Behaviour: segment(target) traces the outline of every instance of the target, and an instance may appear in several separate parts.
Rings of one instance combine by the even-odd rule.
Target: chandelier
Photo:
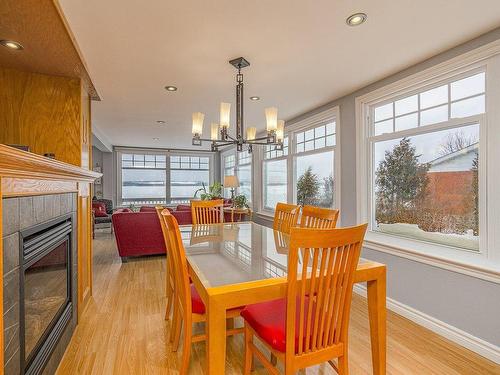
[[[274,145],[277,150],[283,150],[284,126],[284,120],[277,120],[277,108],[271,107],[265,109],[266,124],[267,132],[266,136],[256,138],[257,127],[249,127],[246,132],[246,138],[244,138],[243,107],[243,76],[241,69],[251,65],[244,57],[239,57],[228,62],[238,70],[236,77],[236,136],[234,137],[229,134],[228,130],[230,126],[230,103],[220,103],[220,113],[219,124],[215,123],[211,123],[211,135],[210,139],[202,139],[203,123],[205,115],[200,112],[193,113],[192,118],[192,144],[196,146],[201,146],[203,141],[207,141],[211,142],[211,151],[217,151],[219,147],[230,145],[236,145],[238,151],[243,151],[243,145],[248,145],[248,153],[252,153],[252,145]]]

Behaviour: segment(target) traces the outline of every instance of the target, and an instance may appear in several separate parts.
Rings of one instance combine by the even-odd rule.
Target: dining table
[[[226,357],[226,310],[252,304],[286,297],[289,235],[254,222],[239,222],[202,225],[184,225],[180,227],[182,241],[185,249],[190,277],[207,308],[207,373],[211,375],[220,375],[225,373]],[[354,283],[367,283],[367,295],[373,375],[385,375],[386,371],[386,265],[360,258],[354,277]]]

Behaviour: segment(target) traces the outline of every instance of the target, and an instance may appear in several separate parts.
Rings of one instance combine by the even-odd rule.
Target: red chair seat
[[[204,314],[206,311],[204,303],[202,299],[194,285],[195,284],[190,284],[191,290],[192,311],[192,312],[198,314]],[[235,308],[235,309],[239,309],[242,307],[237,307],[239,308]]]
[[[286,308],[287,302],[286,298],[256,304],[245,307],[241,313],[241,315],[262,340],[263,340],[276,350],[282,352],[286,352]],[[299,301],[297,301],[297,310],[295,347],[298,352]],[[305,298],[305,312],[307,312],[309,303],[309,299]],[[315,315],[313,305],[313,316]],[[313,325],[311,324],[311,332]],[[304,331],[307,329],[304,326]]]
[[[192,312],[198,314],[204,314],[205,312],[205,307],[204,303],[199,294],[197,290],[193,284],[191,284],[191,294],[192,308]]]

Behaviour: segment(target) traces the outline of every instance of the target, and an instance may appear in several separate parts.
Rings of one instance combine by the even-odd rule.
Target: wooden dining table
[[[232,223],[203,225],[192,225],[181,226],[181,235],[186,252],[190,276],[207,308],[207,374],[220,375],[225,373],[226,353],[226,311],[233,308],[285,297],[287,282],[286,274],[289,236],[283,233],[253,222]],[[355,274],[355,283],[367,283],[368,310],[372,356],[373,374],[382,375],[386,374],[386,265],[361,259]]]

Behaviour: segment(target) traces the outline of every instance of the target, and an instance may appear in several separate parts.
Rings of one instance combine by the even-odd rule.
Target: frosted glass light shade
[[[217,123],[211,123],[211,140],[216,140],[218,139],[218,135],[219,127]]]
[[[230,108],[231,104],[227,103],[221,102],[220,107],[220,127],[222,128],[226,128],[226,130],[229,126],[230,120]]]
[[[251,127],[247,128],[247,140],[255,140],[257,131],[256,127]]]
[[[282,142],[284,138],[284,124],[285,124],[284,120],[278,120],[277,123],[276,137],[277,141],[278,141]]]
[[[196,112],[192,114],[192,133],[193,135],[197,134],[201,136],[203,128],[204,114],[200,112]]]
[[[265,108],[265,110],[267,129],[268,132],[277,130],[277,108],[275,107]]]

